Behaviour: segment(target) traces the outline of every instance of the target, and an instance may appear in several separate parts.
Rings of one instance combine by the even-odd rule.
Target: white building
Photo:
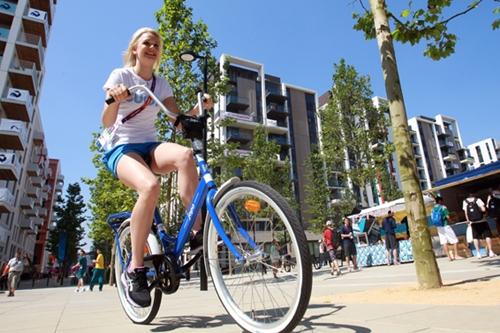
[[[492,137],[484,140],[474,143],[468,146],[470,154],[474,161],[472,167],[477,168],[486,164],[492,163],[498,161],[500,158],[500,145],[497,145],[496,141]]]

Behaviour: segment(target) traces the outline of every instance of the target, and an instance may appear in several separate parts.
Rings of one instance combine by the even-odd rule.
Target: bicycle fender
[[[241,181],[238,177],[232,177],[221,185],[219,189],[217,191],[215,195],[213,200],[214,204],[218,201],[220,197],[227,189]]]

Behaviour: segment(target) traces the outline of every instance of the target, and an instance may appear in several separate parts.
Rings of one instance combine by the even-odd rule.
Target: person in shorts
[[[24,269],[24,260],[21,256],[21,250],[17,250],[15,258],[14,256],[8,263],[9,270],[8,273],[8,284],[9,292],[7,296],[11,297],[15,296],[15,292],[17,287],[20,280],[21,275]]]
[[[496,255],[492,249],[492,243],[491,239],[492,235],[488,222],[484,219],[484,215],[486,212],[486,208],[484,203],[481,199],[476,197],[471,193],[463,202],[462,207],[465,213],[466,220],[468,221],[472,228],[473,240],[476,251],[476,257],[479,259],[483,258],[480,252],[480,246],[479,239],[485,239],[487,247],[489,257],[495,257]]]
[[[457,259],[464,259],[458,255],[458,248],[457,250],[458,239],[455,233],[452,228],[448,225],[449,219],[449,212],[447,208],[443,203],[443,198],[438,195],[435,199],[436,204],[432,209],[439,209],[441,213],[442,222],[443,226],[436,226],[437,231],[439,238],[440,243],[443,248],[443,250],[447,255],[450,261]],[[450,253],[448,246],[450,243],[453,247],[453,252]]]
[[[178,187],[184,208],[190,204],[198,184],[198,175],[192,149],[172,142],[158,142],[155,124],[160,108],[145,91],[134,91],[131,96],[127,87],[138,85],[146,85],[172,113],[180,114],[169,83],[163,78],[155,74],[159,67],[163,48],[160,32],[150,28],[140,28],[134,33],[124,54],[124,67],[113,70],[103,86],[107,100],[113,97],[113,102],[104,105],[101,117],[102,125],[112,133],[111,144],[103,157],[103,162],[111,173],[126,186],[137,192],[137,200],[132,211],[130,224],[131,236],[131,260],[119,279],[125,287],[126,297],[131,305],[138,307],[148,307],[152,303],[147,281],[147,269],[144,265],[144,249],[152,224],[154,211],[160,197],[161,184],[158,175],[163,175],[174,171],[178,171]],[[189,243],[192,252],[201,250],[203,242],[203,234],[201,228],[201,214],[197,215]],[[210,109],[214,106],[211,98],[206,96],[202,106],[206,109]],[[187,113],[193,116],[200,109],[196,106]],[[177,117],[175,124],[181,118]]]
[[[336,259],[336,245],[334,242],[334,236],[333,223],[331,220],[327,220],[325,228],[323,232],[323,241],[324,243],[331,262],[331,275],[336,276],[340,275],[341,272]]]
[[[386,260],[387,265],[391,265],[391,251],[393,256],[393,263],[398,266],[399,260],[398,255],[399,245],[395,235],[396,223],[393,212],[388,210],[388,215],[383,221],[383,228],[385,232],[385,240],[386,250],[387,262]]]

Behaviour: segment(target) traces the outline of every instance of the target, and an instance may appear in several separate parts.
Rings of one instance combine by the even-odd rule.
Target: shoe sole
[[[124,271],[121,275],[120,280],[124,288],[126,298],[129,303],[130,304],[135,307],[141,308],[145,308],[151,305],[151,301],[150,304],[142,306],[138,304],[134,301],[132,299],[130,296],[129,291],[128,284],[125,276],[125,272]]]

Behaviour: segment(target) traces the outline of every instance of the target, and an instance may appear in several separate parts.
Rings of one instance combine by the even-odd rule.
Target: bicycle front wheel
[[[221,242],[213,222],[209,221],[207,225],[204,254],[207,268],[218,296],[227,311],[241,328],[251,332],[289,332],[300,322],[307,308],[310,298],[312,282],[312,268],[305,233],[292,210],[281,195],[268,186],[250,181],[245,181],[228,188],[218,197],[215,208],[225,232],[230,238],[233,244],[247,260],[239,263],[225,244]],[[284,261],[281,265],[272,265],[270,258],[276,257],[278,250]],[[244,237],[238,228],[244,228],[258,249],[252,248],[250,240]],[[291,268],[288,273],[282,269],[287,266]]]
[[[116,252],[114,265],[115,271],[115,277],[120,301],[123,309],[131,321],[138,324],[149,324],[155,317],[158,312],[161,303],[162,293],[160,289],[153,289],[151,296],[152,300],[150,306],[146,307],[137,307],[129,303],[126,297],[125,291],[125,287],[121,281],[121,277],[123,270],[124,264],[121,263],[121,257],[126,264],[127,257],[128,259],[131,255],[131,250],[130,227],[129,221],[124,221],[120,229],[119,238],[121,256]],[[148,275],[148,284],[155,278],[156,273],[151,265]],[[145,256],[151,254],[151,247],[146,243],[145,250]]]

